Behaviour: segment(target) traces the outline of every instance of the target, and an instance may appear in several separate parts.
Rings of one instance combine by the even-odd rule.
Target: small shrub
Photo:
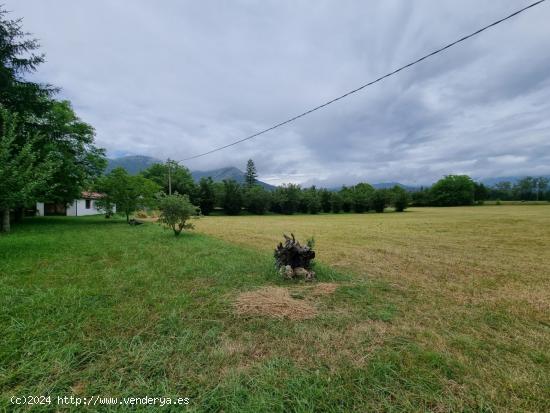
[[[199,208],[190,203],[189,195],[183,195],[176,194],[172,195],[166,195],[162,197],[159,204],[161,212],[160,211],[159,222],[163,223],[174,231],[175,236],[178,236],[185,229],[192,229],[193,225],[187,221],[198,214],[199,214]]]

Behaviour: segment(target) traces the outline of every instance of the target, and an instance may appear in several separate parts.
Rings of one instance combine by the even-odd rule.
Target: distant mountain
[[[413,191],[418,190],[418,187],[405,185],[398,182],[381,182],[383,183],[378,183],[372,184],[373,187],[377,189],[385,189],[392,188],[396,186],[400,187],[408,191]]]
[[[135,156],[128,156],[112,159],[108,159],[108,165],[106,169],[106,173],[117,167],[122,167],[131,174],[134,175],[146,169],[154,163],[161,163],[162,161],[152,157],[137,155]],[[226,179],[233,179],[240,183],[244,183],[244,172],[235,167],[227,167],[205,171],[190,171],[196,183],[203,177],[211,177],[216,182],[220,182]],[[271,190],[275,189],[275,186],[266,183],[258,180],[258,184],[266,189]]]
[[[198,182],[201,178],[205,178],[210,177],[216,182],[220,182],[226,179],[232,179],[242,184],[245,182],[245,173],[237,168],[235,167],[227,167],[223,168],[205,171],[193,171],[191,172],[194,179]],[[267,183],[260,181],[256,182],[263,187],[268,190],[274,190],[276,187]]]
[[[218,182],[227,179],[232,179],[240,183],[244,183],[244,172],[235,167],[226,167],[217,169],[204,171],[192,171],[193,178],[197,181],[204,177],[204,178],[211,177],[214,181]]]
[[[113,159],[108,159],[108,164],[104,173],[108,173],[112,170],[118,167],[124,168],[129,174],[134,175],[146,169],[153,164],[163,162],[159,160],[148,156],[134,155],[136,156],[126,156]]]

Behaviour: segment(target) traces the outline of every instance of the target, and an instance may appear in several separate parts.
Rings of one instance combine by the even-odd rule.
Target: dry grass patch
[[[335,292],[338,287],[338,284],[332,283],[318,283],[313,286],[312,291],[312,296],[317,297],[322,296],[329,295]]]
[[[288,289],[280,287],[266,287],[258,290],[242,293],[239,295],[235,303],[235,310],[237,314],[247,316],[266,316],[281,319],[298,320],[302,320],[314,318],[317,312],[314,306],[308,301],[292,298]]]
[[[313,318],[317,315],[317,310],[314,305],[314,299],[334,293],[339,285],[335,283],[316,283],[314,285],[291,290],[281,287],[266,287],[259,290],[242,293],[238,296],[235,305],[236,313],[240,315],[263,316],[267,316],[280,319],[297,320],[301,320]]]

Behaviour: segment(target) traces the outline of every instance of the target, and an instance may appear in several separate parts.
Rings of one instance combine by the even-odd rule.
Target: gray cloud
[[[7,0],[6,7],[24,19],[24,27],[39,37],[48,60],[34,77],[62,87],[61,97],[70,98],[79,114],[96,128],[98,144],[107,148],[110,154],[131,153],[179,159],[222,145],[262,129],[353,88],[529,3],[525,1],[480,2],[469,0],[460,2],[408,1],[274,1],[250,2],[133,1]],[[546,53],[550,46],[550,4],[544,4],[461,45],[299,121],[241,145],[186,163],[192,169],[207,169],[228,165],[243,166],[250,156],[256,161],[261,177],[274,183],[293,182],[333,185],[358,181],[399,181],[411,184],[428,183],[447,173],[467,173],[476,177],[550,173],[550,54]]]

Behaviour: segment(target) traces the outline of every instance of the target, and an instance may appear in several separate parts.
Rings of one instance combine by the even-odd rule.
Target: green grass
[[[309,298],[310,290],[305,285],[282,281],[273,268],[271,241],[262,243],[262,232],[280,238],[278,222],[292,222],[300,234],[316,227],[321,261],[330,265],[332,257],[361,264],[359,244],[382,255],[381,245],[371,244],[348,232],[330,237],[343,250],[328,254],[323,222],[335,222],[342,232],[350,219],[354,228],[367,216],[345,216],[337,217],[215,217],[202,220],[200,230],[222,232],[240,242],[240,246],[193,231],[177,238],[154,223],[132,227],[119,220],[106,220],[100,217],[29,219],[0,241],[0,410],[17,411],[8,399],[14,395],[88,396],[191,397],[186,411],[258,412],[369,411],[542,411],[549,410],[549,324],[525,311],[523,318],[496,303],[464,302],[460,307],[445,292],[429,289],[425,273],[416,284],[396,283],[393,272],[404,272],[401,263],[388,261],[387,278],[380,275],[376,266],[373,276],[338,262],[339,272],[320,264],[316,269],[320,280],[339,284],[335,293],[313,299],[319,313],[314,319],[295,321],[239,316],[232,309],[238,293],[268,286],[282,286]],[[412,214],[368,215],[373,230],[380,224],[391,234],[397,219],[416,217]],[[439,244],[446,245],[438,230],[446,229],[437,217],[422,216],[420,220],[436,225],[428,232],[439,235]],[[82,407],[52,407],[37,406],[31,411],[82,411]],[[136,411],[126,406],[91,408],[95,411]],[[459,279],[450,284],[451,290],[464,295]],[[494,376],[493,386],[481,385],[487,373]],[[438,270],[442,264],[436,250],[431,258]],[[494,273],[482,282],[495,289]],[[410,265],[404,280],[423,265]],[[181,411],[157,406],[143,411]],[[400,248],[410,248],[409,241],[398,243]],[[526,282],[531,284],[535,274],[530,273]],[[451,218],[447,230],[455,229]],[[426,299],[432,293],[433,303]]]

